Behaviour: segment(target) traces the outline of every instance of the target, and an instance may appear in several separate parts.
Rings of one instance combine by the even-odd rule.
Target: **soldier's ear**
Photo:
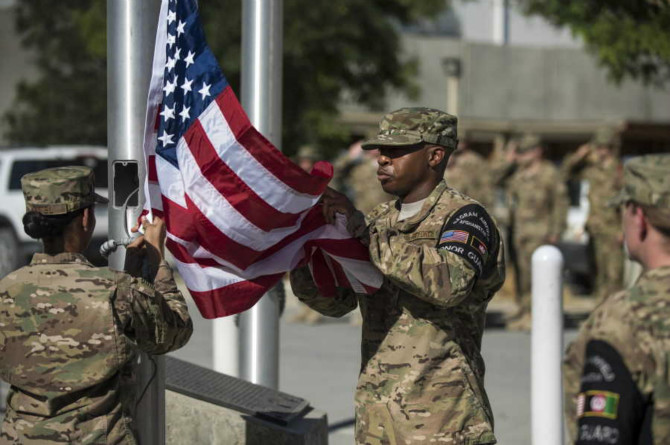
[[[435,168],[441,165],[446,158],[446,152],[443,146],[433,145],[428,147],[428,162],[431,168]]]
[[[640,206],[634,206],[634,217],[635,223],[640,240],[643,241],[646,239],[649,231],[649,223],[647,218],[642,207]]]
[[[93,230],[92,224],[94,223],[93,218],[93,207],[88,207],[83,210],[81,223],[84,230],[85,231],[89,231]]]

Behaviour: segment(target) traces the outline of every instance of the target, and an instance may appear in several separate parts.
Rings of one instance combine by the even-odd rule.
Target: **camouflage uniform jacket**
[[[506,188],[510,201],[511,224],[513,227],[515,239],[519,240],[523,238],[544,240],[549,237],[560,238],[566,227],[566,221],[568,205],[567,193],[564,179],[550,162],[543,160],[538,168],[520,168],[514,163],[505,163],[495,171],[496,182]]]
[[[576,340],[569,346],[564,361],[564,379],[566,419],[573,441],[579,431],[580,440],[588,439],[593,429],[600,425],[601,436],[607,431],[618,439],[606,443],[641,443],[670,444],[670,265],[646,271],[631,289],[611,295],[596,308],[582,327]],[[633,440],[627,441],[621,422],[629,422],[637,431]],[[601,400],[613,400],[616,404],[604,403],[593,409],[594,403],[589,403],[596,393],[605,395]],[[604,354],[593,354],[592,348],[604,349],[602,342],[614,350],[614,359]],[[646,434],[647,440],[636,440]],[[617,368],[617,358],[623,362]],[[582,397],[580,409],[576,403]],[[641,417],[636,420],[630,417]]]
[[[590,157],[582,158],[575,153],[565,158],[562,169],[567,179],[577,178],[589,181],[589,192],[588,196],[590,209],[586,224],[586,228],[592,233],[615,235],[621,233],[621,222],[618,207],[609,207],[607,203],[615,192],[620,189],[622,177],[622,165],[615,157],[603,161],[595,160]]]
[[[366,219],[369,225],[352,223],[350,231],[369,244],[371,260],[385,275],[384,285],[373,295],[358,295],[340,287],[336,298],[320,297],[307,267],[292,271],[291,281],[295,294],[304,302],[325,315],[342,316],[360,304],[363,319],[362,362],[356,396],[356,436],[358,444],[418,444],[425,443],[484,444],[495,443],[492,412],[484,389],[484,364],[480,351],[487,304],[504,281],[504,257],[497,227],[479,203],[446,186],[443,180],[433,191],[418,214],[398,223],[398,202],[381,203]],[[474,255],[475,232],[487,246],[479,246],[481,255]],[[452,241],[461,234],[460,241]]]
[[[452,164],[448,167],[445,173],[445,178],[449,186],[468,196],[477,200],[485,207],[490,210],[494,202],[494,198],[491,183],[487,160],[475,152],[469,150],[462,153],[456,152],[451,155],[454,159]]]
[[[59,443],[100,444],[136,444],[132,422],[135,404],[135,388],[132,364],[139,350],[154,354],[162,354],[177,349],[186,343],[192,333],[192,325],[184,299],[175,284],[170,268],[164,262],[160,266],[153,285],[125,273],[94,267],[82,254],[62,253],[57,255],[35,254],[30,264],[10,274],[0,281],[0,377],[12,385],[8,398],[7,411],[0,435],[0,444]]]

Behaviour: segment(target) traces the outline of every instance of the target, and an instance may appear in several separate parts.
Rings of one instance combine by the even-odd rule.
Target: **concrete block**
[[[328,441],[328,425],[326,414],[313,409],[305,414],[294,419],[287,425],[283,425],[238,412],[234,410],[196,399],[168,390],[166,394],[166,444],[171,445],[313,445],[326,445]]]

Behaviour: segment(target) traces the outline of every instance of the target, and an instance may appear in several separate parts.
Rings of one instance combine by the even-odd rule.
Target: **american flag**
[[[147,110],[144,146],[147,169],[145,213],[165,218],[168,232],[166,245],[175,258],[178,270],[203,316],[213,318],[239,313],[253,306],[267,290],[276,284],[286,272],[307,263],[323,296],[333,295],[337,286],[349,287],[361,293],[372,293],[382,285],[382,274],[370,263],[367,249],[347,233],[345,220],[339,217],[335,225],[325,223],[318,200],[332,177],[332,165],[319,162],[309,175],[290,161],[252,126],[205,41],[195,0],[163,0],[159,19]]]
[[[464,231],[456,230],[448,231],[443,234],[439,242],[456,242],[467,243],[469,235],[469,233]]]

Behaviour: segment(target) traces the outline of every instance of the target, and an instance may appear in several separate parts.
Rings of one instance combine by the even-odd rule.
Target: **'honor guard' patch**
[[[447,222],[440,237],[438,248],[451,252],[464,258],[474,269],[478,276],[483,273],[491,252],[497,247],[497,233],[494,223],[484,208],[477,204],[469,204],[456,211]]]

